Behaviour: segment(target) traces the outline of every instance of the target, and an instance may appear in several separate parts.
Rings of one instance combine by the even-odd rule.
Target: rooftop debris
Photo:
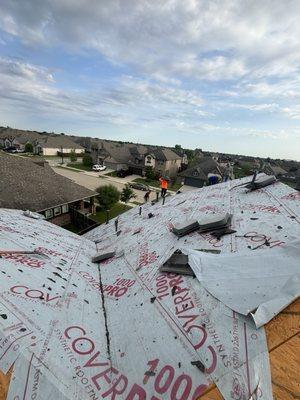
[[[232,215],[225,213],[220,214],[212,214],[203,216],[199,221],[195,220],[187,220],[178,224],[173,227],[172,231],[176,236],[181,237],[197,230],[200,233],[222,230],[229,227],[231,221]],[[226,233],[231,233],[233,232],[226,231]]]
[[[250,184],[246,185],[246,187],[252,190],[254,190],[262,188],[272,184],[276,182],[277,181],[275,176],[262,176],[257,179],[253,180]]]
[[[251,314],[257,327],[264,325],[282,310],[300,296],[300,270],[299,266],[300,254],[300,240],[293,243],[273,249],[262,250],[254,254],[247,252],[216,255],[210,255],[190,250],[188,260],[199,281],[211,294],[233,310],[244,315]]]
[[[101,253],[97,253],[96,255],[92,257],[92,262],[95,263],[97,263],[106,260],[115,256],[115,251],[111,251],[109,252]]]
[[[36,219],[44,219],[46,218],[42,215],[38,213],[33,212],[29,210],[27,210],[23,212],[24,215],[31,218]]]
[[[276,249],[284,249],[300,236],[300,199],[292,189],[278,182],[259,190],[247,192],[243,186],[231,190],[235,185],[247,183],[246,180],[233,181],[170,197],[163,203],[144,204],[142,215],[134,208],[118,217],[120,234],[116,236],[114,220],[95,229],[80,237],[45,221],[28,219],[17,210],[0,210],[0,236],[3,249],[36,249],[48,255],[48,260],[32,254],[6,255],[0,258],[1,283],[0,304],[0,324],[0,369],[5,372],[15,362],[8,398],[58,398],[62,400],[84,400],[94,398],[114,398],[118,400],[165,399],[172,398],[192,400],[199,399],[214,381],[225,399],[232,400],[233,391],[246,400],[256,391],[262,400],[272,400],[269,359],[264,329],[256,327],[251,316],[236,312],[210,293],[197,279],[172,273],[160,273],[159,269],[178,248],[184,253],[194,249],[221,251],[220,255],[198,252],[210,259],[228,254],[247,254],[260,262],[259,255],[267,251],[276,258]],[[237,235],[225,235],[218,240],[209,232],[192,232],[178,239],[171,230],[183,220],[201,221],[207,215],[232,213],[231,228],[237,231]],[[103,261],[100,267],[91,262],[92,255],[106,253],[111,249],[125,252],[123,257],[112,257]],[[271,245],[253,252],[249,249],[267,241]],[[151,211],[156,218],[147,218]],[[241,264],[240,273],[244,270]]]
[[[236,233],[236,230],[234,230],[228,227],[224,227],[226,228],[219,229],[211,232],[211,235],[215,237],[219,240],[225,235]]]

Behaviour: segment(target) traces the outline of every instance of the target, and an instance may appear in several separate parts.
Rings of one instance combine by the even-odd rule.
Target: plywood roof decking
[[[270,358],[272,384],[274,399],[279,400],[294,400],[300,398],[300,308],[300,299],[298,299],[265,326]],[[201,400],[222,400],[223,398],[214,384],[201,398]]]
[[[292,304],[266,325],[266,332],[270,357],[273,392],[275,400],[294,400],[300,398],[300,306],[300,298]],[[0,400],[6,400],[7,393],[11,376],[11,371],[5,376],[0,370]],[[200,397],[203,400],[223,400],[222,396],[216,387],[212,385],[207,393]]]

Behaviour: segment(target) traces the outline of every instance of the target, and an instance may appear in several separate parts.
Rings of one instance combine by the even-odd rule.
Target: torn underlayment
[[[244,315],[251,314],[257,327],[264,325],[282,310],[300,296],[300,240],[273,250],[268,247],[258,250],[254,253],[237,253],[218,255],[207,254],[192,250],[188,251],[189,263],[201,284],[214,296],[233,310]]]
[[[271,254],[299,237],[300,194],[280,182],[252,192],[241,186],[236,186],[249,180],[245,178],[166,198],[165,203],[145,204],[140,215],[138,207],[118,216],[118,233],[112,220],[108,225],[103,225],[80,237],[45,221],[32,219],[15,210],[0,210],[0,250],[6,250],[0,259],[1,290],[0,297],[0,369],[5,372],[15,363],[7,400],[33,399],[84,400],[88,399],[145,400],[161,399],[199,400],[214,380],[226,400],[272,399],[269,359],[264,329],[256,327],[252,318],[234,311],[209,293],[197,279],[172,273],[162,273],[158,270],[176,250],[209,250],[220,251],[220,255],[233,253],[260,254],[266,248]],[[186,220],[200,221],[207,216],[227,213],[232,215],[231,227],[237,233],[216,238],[209,233],[194,232],[179,238],[172,231],[174,226]],[[113,248],[116,255],[97,264],[90,261],[94,255],[110,252]]]

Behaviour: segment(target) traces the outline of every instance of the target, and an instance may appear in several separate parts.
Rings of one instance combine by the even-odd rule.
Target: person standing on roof
[[[167,192],[168,186],[168,180],[165,178],[164,177],[160,177],[159,180],[161,184],[161,197],[165,197]]]
[[[233,177],[233,168],[229,162],[228,162],[224,172],[223,178],[223,182],[227,182],[227,181],[232,179]]]
[[[149,199],[151,191],[152,190],[148,190],[145,194],[144,197],[145,203],[147,203]]]

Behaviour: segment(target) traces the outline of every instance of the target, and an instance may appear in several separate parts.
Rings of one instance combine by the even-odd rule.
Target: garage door
[[[202,187],[203,185],[203,181],[201,179],[191,178],[193,177],[189,177],[185,178],[185,185],[196,187]]]

